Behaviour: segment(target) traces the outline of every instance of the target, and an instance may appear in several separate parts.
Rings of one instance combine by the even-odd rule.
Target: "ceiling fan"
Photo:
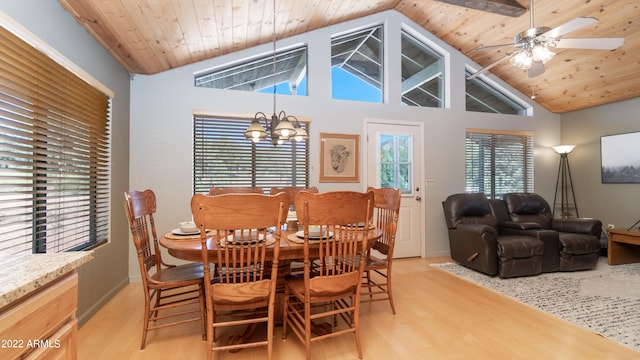
[[[608,50],[614,50],[624,43],[624,38],[561,38],[566,34],[595,23],[599,20],[592,17],[579,17],[552,29],[548,27],[534,27],[533,16],[533,0],[530,0],[530,28],[516,35],[512,44],[504,44],[478,47],[472,51],[478,51],[489,50],[509,46],[514,47],[503,56],[468,77],[468,81],[486,72],[508,57],[511,64],[523,70],[528,70],[528,76],[532,78],[541,75],[545,70],[544,66],[555,54],[551,49],[561,48]]]

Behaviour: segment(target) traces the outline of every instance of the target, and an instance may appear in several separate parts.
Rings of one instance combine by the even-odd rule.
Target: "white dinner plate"
[[[309,235],[309,239],[318,240],[322,238],[322,239],[326,239],[327,237],[326,235],[322,236],[319,232],[313,233],[310,232]],[[302,230],[296,232],[296,236],[303,239],[304,237],[304,231]],[[329,232],[329,238],[333,237],[333,233],[331,232]]]
[[[194,235],[201,233],[199,232],[201,231],[197,230],[193,232],[183,232],[180,228],[176,228],[171,231],[173,235],[183,235],[181,236]]]
[[[258,240],[259,241],[263,241],[264,239],[264,234],[259,234],[258,239],[257,238],[256,240],[257,231],[252,229],[251,233],[247,232],[248,231],[243,232],[239,230],[236,230],[235,242],[238,243],[246,244],[250,243],[254,243]],[[227,239],[229,243],[230,243],[234,241],[234,239],[233,235],[228,235]]]

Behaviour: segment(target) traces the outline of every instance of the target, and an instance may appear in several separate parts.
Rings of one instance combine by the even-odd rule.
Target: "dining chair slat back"
[[[367,252],[365,259],[365,264],[363,282],[363,293],[360,301],[364,303],[388,300],[394,315],[396,312],[393,300],[391,280],[393,256],[396,238],[399,215],[401,196],[401,190],[390,188],[376,188],[370,187],[366,190],[374,193],[374,224],[383,233],[380,237]],[[373,249],[383,256],[381,258],[371,253]],[[372,273],[376,274],[376,278],[372,277]]]
[[[285,194],[271,195],[241,193],[212,196],[197,194],[192,197],[191,205],[194,221],[201,234],[202,257],[204,266],[207,319],[207,354],[209,360],[212,356],[212,351],[232,350],[258,346],[267,346],[268,359],[272,357],[275,298],[280,238],[288,207],[288,199]],[[226,345],[218,344],[216,330],[224,328],[233,331],[232,327],[249,324],[253,325],[266,322],[267,338],[253,341],[237,336],[232,337]],[[266,251],[274,243],[271,268],[266,268]],[[211,259],[208,252],[215,248],[215,258]],[[211,272],[210,263],[216,263],[215,270]]]
[[[157,236],[154,218],[157,206],[155,193],[148,189],[143,191],[129,191],[125,192],[124,206],[136,250],[145,298],[145,315],[141,343],[141,350],[145,348],[148,331],[199,320],[202,325],[202,337],[205,338],[204,277],[202,264],[194,263],[176,266],[165,263],[162,258]],[[173,311],[177,308],[185,309],[180,311]]]
[[[358,357],[363,358],[360,342],[359,305],[362,273],[364,266],[364,254],[366,249],[374,197],[372,192],[363,193],[348,191],[337,191],[317,194],[302,191],[296,195],[295,202],[299,221],[303,228],[304,240],[304,265],[303,276],[292,275],[286,278],[284,306],[283,337],[286,338],[289,328],[304,343],[307,359],[311,358],[311,343],[329,337],[351,333],[355,335]],[[310,248],[312,241],[318,248],[318,259],[310,258]],[[315,323],[325,318],[333,318],[332,324],[319,325]],[[312,335],[312,324],[318,325],[321,330],[315,330],[316,335]],[[311,268],[312,261],[316,264]]]
[[[282,192],[286,193],[289,199],[289,210],[295,211],[295,197],[299,192],[303,191],[313,193],[319,193],[318,187],[295,187],[272,187],[269,194],[274,195]],[[291,262],[290,267],[290,272],[294,274],[302,274],[302,263],[296,260]],[[293,222],[295,229],[295,223],[297,222]]]

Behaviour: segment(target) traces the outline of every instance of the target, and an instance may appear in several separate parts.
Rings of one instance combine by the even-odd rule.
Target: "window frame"
[[[472,69],[467,66],[465,73],[465,111],[503,114],[507,114],[519,116],[526,116],[531,114],[531,106],[515,95],[503,87],[500,86],[485,75],[480,75],[470,80],[466,79],[472,75]],[[492,95],[506,105],[514,109],[514,113],[501,112],[486,105],[475,96],[469,93],[468,88],[469,81],[484,89],[488,94]],[[470,97],[474,99],[477,103],[482,104],[488,109],[492,109],[494,111],[487,111],[469,110],[468,102]]]
[[[0,171],[0,199],[3,204],[0,232],[0,254],[9,255],[85,250],[107,242],[109,237],[111,186],[111,112],[112,92],[32,34],[11,24],[0,21],[0,40],[4,55],[0,67],[4,74],[0,82]]]
[[[440,70],[434,78],[439,78],[438,89],[440,97],[432,94],[423,88],[423,85],[428,84],[432,81],[423,81],[418,84],[410,85],[412,88],[405,91],[405,83],[407,83],[407,79],[402,79],[401,104],[405,106],[431,107],[438,108],[444,108],[446,104],[446,88],[447,84],[446,77],[446,69],[447,63],[444,51],[428,40],[416,33],[414,29],[403,26],[400,33],[401,49],[401,61],[400,66],[404,69],[405,58],[415,61],[403,53],[404,47],[403,42],[408,41],[420,47],[426,53],[440,59],[412,76],[413,78],[417,74],[430,68],[435,65],[439,66]],[[405,94],[418,89],[438,100],[438,106],[429,106],[415,103],[408,98],[405,99]]]
[[[510,192],[534,192],[534,166],[533,161],[534,139],[534,133],[530,131],[497,130],[489,129],[466,129],[465,138],[465,192],[482,192],[489,198],[501,198],[503,194]],[[512,174],[518,171],[522,172],[522,178],[516,179],[521,182],[521,187],[500,185],[496,185],[496,178],[504,182],[507,177],[503,177],[499,174]],[[520,163],[514,164],[514,150],[508,146],[521,146],[521,155]],[[500,154],[496,149],[504,150],[506,154]],[[477,152],[471,147],[478,146]],[[482,158],[477,158],[487,152]]]
[[[198,87],[228,90],[274,93],[285,95],[302,96],[308,96],[308,45],[304,44],[285,48],[223,64],[210,70],[202,71],[194,75],[194,86]],[[216,81],[224,82],[223,78],[231,78],[230,84],[223,86],[215,86]],[[244,73],[250,74],[246,77],[238,76],[243,81],[237,82],[234,76]],[[298,53],[301,53],[297,61]],[[299,61],[304,58],[304,62]],[[290,82],[291,78],[295,81]],[[301,82],[304,86],[300,87]],[[288,86],[281,85],[286,83]]]
[[[293,141],[288,141],[281,145],[273,145],[269,140],[263,140],[257,143],[245,138],[244,132],[254,118],[247,116],[233,116],[209,114],[194,114],[193,121],[192,193],[206,193],[210,187],[235,187],[239,186],[252,187],[261,187],[267,192],[272,187],[287,187],[291,186],[310,187],[310,151],[309,140],[299,142]],[[310,129],[310,119],[298,118],[302,127],[309,133]],[[280,174],[291,174],[290,178],[279,180]],[[251,169],[247,170],[248,165]]]
[[[364,27],[353,28],[344,32],[333,34],[330,38],[331,99],[337,100],[360,101],[375,103],[384,103],[386,89],[385,88],[385,59],[386,53],[385,38],[387,30],[385,28],[387,24],[379,23]],[[348,97],[336,95],[336,75],[333,71],[338,69],[345,72],[366,85],[379,91],[379,97],[375,100],[369,100],[366,96],[362,98],[362,91],[367,88],[362,88],[358,91],[350,91]],[[334,50],[339,45],[334,42],[346,43],[350,42],[359,37],[364,35],[367,39],[372,38],[379,41],[379,64],[373,59],[364,53],[359,51],[358,48],[348,49],[335,53]],[[356,53],[362,58],[366,58],[379,67],[378,71],[379,79],[374,78],[367,73],[366,69],[354,67],[349,63]],[[344,54],[348,54],[346,61],[342,61],[341,65],[334,65],[334,59],[340,57]],[[353,71],[343,70],[343,66],[347,66]],[[379,30],[379,39],[374,36],[375,32]],[[360,45],[366,43],[366,41],[360,41]]]

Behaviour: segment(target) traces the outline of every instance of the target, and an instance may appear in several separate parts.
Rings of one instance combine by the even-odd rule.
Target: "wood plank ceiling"
[[[58,0],[131,73],[152,74],[272,41],[273,2],[267,0]],[[525,94],[536,93],[535,101],[553,113],[562,113],[640,96],[640,0],[534,0],[534,26],[555,27],[580,16],[595,17],[600,22],[564,36],[573,38],[594,37],[623,37],[624,45],[613,51],[599,50],[556,49],[558,54],[547,64],[545,73],[531,80],[525,72],[514,67],[505,59],[489,71]],[[530,27],[529,11],[518,17],[511,17],[430,0],[276,0],[276,37],[280,39],[387,10],[397,10],[483,67],[509,52],[511,46],[490,51],[473,51],[476,47],[512,43],[514,36]],[[516,0],[525,8],[529,8],[529,0]]]

